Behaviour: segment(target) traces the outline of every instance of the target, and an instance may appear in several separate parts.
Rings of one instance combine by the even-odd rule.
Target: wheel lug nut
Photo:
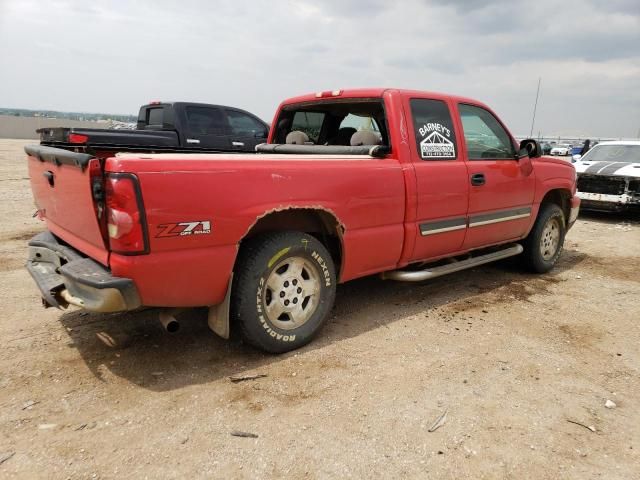
[[[292,281],[293,285],[297,285],[298,281],[297,283],[297,279],[295,279]]]
[[[279,295],[282,299],[285,295],[285,292],[283,291],[281,291]]]
[[[301,287],[298,287],[297,289],[297,293],[301,293],[302,291]]]
[[[284,287],[288,287],[289,286],[289,282],[287,281],[284,282]]]
[[[290,302],[288,301],[290,300],[285,300],[284,302],[285,306],[288,306]]]
[[[298,300],[297,298],[294,298],[293,301],[294,304],[297,304]]]

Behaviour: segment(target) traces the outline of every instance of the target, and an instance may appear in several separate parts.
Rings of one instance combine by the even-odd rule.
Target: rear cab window
[[[148,126],[161,127],[163,126],[163,120],[164,114],[163,116],[164,107],[156,107],[154,108],[149,108],[147,112],[147,117],[146,122]]]
[[[442,100],[432,99],[412,98],[410,102],[411,113],[413,122],[415,140],[418,156],[424,161],[455,160],[458,156],[455,131],[450,111],[446,102]]]
[[[308,144],[321,145],[349,146],[359,138],[364,139],[366,145],[390,145],[383,100],[379,98],[355,99],[311,102],[302,104],[285,105],[282,110],[277,122],[273,142],[282,144],[286,143],[287,135],[296,131],[305,133],[309,139]]]
[[[307,134],[311,143],[318,144],[322,128],[327,113],[302,110],[294,113],[291,127],[288,133],[291,131],[301,131]]]

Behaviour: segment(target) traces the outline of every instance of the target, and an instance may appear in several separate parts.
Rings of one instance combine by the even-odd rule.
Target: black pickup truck
[[[256,145],[265,142],[269,131],[269,125],[251,113],[232,107],[199,103],[179,102],[154,102],[140,107],[136,130],[73,128],[60,127],[39,129],[41,144],[94,154],[127,151],[162,152],[183,152],[187,151],[208,152],[232,151],[253,152]]]

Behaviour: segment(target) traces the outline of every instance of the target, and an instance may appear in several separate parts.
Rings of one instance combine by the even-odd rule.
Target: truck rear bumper
[[[142,305],[133,280],[113,276],[110,271],[90,258],[85,257],[75,250],[61,243],[49,232],[44,232],[32,238],[29,243],[29,257],[26,267],[41,291],[45,306],[64,308],[71,304],[93,312],[113,312],[131,310]]]

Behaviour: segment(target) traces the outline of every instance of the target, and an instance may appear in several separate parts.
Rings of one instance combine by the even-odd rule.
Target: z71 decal
[[[201,221],[185,222],[166,224],[158,225],[159,231],[156,236],[156,238],[183,236],[206,234],[211,234],[211,222],[207,220],[208,221]]]

